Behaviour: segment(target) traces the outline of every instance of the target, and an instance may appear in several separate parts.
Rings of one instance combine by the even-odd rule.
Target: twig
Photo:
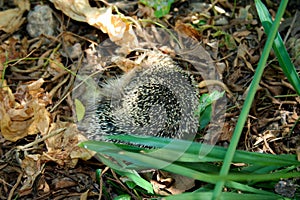
[[[20,183],[21,181],[22,176],[23,178],[23,174],[21,171],[20,173],[15,184],[10,191],[8,198],[8,200],[11,200],[13,196],[14,192]]]
[[[285,44],[291,32],[294,27],[294,25],[298,15],[298,11],[297,9],[294,17],[290,25],[290,28],[288,30],[286,35],[284,39],[284,44]]]
[[[201,81],[198,85],[199,88],[202,88],[209,85],[217,85],[223,88],[226,92],[228,94],[229,98],[233,98],[233,94],[232,93],[229,89],[223,82],[216,80],[203,80],[205,81]]]
[[[0,177],[0,182],[11,187],[12,187],[14,186],[8,183],[4,180],[1,178]]]
[[[43,141],[44,141],[49,138],[59,134],[65,130],[67,129],[65,128],[61,128],[56,130],[55,130],[41,138],[34,141],[23,146],[18,146],[17,148],[21,150],[23,150],[33,146]]]
[[[102,172],[100,176],[100,181],[99,185],[100,189],[99,187],[100,192],[99,190],[99,195],[98,200],[102,200],[101,199],[103,192],[102,190],[103,186],[103,176],[105,172],[109,169],[109,167],[105,167],[105,168]]]
[[[120,181],[116,174],[113,170],[111,170],[112,174],[115,179],[116,182],[117,180],[118,184],[119,184],[130,194],[133,199],[137,200],[139,199],[135,196],[136,195],[132,193],[122,182],[123,181]]]

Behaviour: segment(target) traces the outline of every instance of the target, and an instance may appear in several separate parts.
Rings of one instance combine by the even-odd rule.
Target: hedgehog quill
[[[88,120],[88,128],[84,131],[88,140],[103,140],[103,136],[111,135],[126,134],[163,137],[181,139],[193,139],[198,129],[198,120],[194,113],[198,104],[198,93],[192,77],[186,72],[167,55],[154,51],[148,51],[143,55],[144,59],[140,64],[128,72],[121,76],[116,78],[107,80],[106,83],[101,83],[101,88],[96,100],[96,104],[93,111]]]

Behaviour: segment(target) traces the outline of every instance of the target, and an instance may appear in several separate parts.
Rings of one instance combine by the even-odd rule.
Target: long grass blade
[[[256,1],[256,6],[259,17],[262,24],[267,35],[269,35],[271,31],[277,32],[275,37],[274,42],[272,47],[274,51],[280,65],[285,75],[291,84],[292,84],[298,95],[300,95],[300,79],[298,75],[295,67],[293,64],[285,47],[282,39],[280,35],[277,31],[277,28],[275,31],[272,27],[273,22],[268,10],[264,4],[260,1]]]
[[[281,1],[275,20],[271,28],[273,30],[269,34],[260,60],[252,81],[250,85],[248,93],[243,107],[236,126],[233,135],[232,139],[225,157],[224,162],[220,171],[220,176],[226,175],[229,171],[231,163],[233,159],[236,148],[244,126],[246,120],[254,98],[256,92],[264,70],[273,42],[277,34],[277,31],[282,17],[288,2],[289,1]],[[213,199],[218,199],[222,191],[225,181],[219,181],[215,186],[213,197]],[[255,3],[261,2],[256,0]]]

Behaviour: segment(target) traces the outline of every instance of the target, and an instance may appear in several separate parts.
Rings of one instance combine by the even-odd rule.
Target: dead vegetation
[[[121,47],[120,51],[127,53],[133,47],[138,47],[137,32],[146,27],[156,30],[156,23],[185,34],[198,41],[210,53],[228,99],[225,124],[218,136],[217,144],[225,146],[230,142],[233,130],[262,50],[266,38],[252,2],[244,3],[240,2],[235,6],[228,1],[214,1],[213,8],[209,2],[203,3],[191,1],[176,1],[167,15],[159,19],[154,17],[153,9],[135,1],[121,1],[108,5],[107,1],[91,2],[92,7],[85,1],[51,1],[10,1],[2,3],[0,13],[0,70],[1,74],[0,103],[0,199],[78,199],[98,199],[104,191],[103,198],[111,198],[124,193],[132,195],[134,199],[151,196],[144,191],[138,190],[133,193],[120,177],[93,158],[91,153],[77,146],[78,142],[83,140],[83,136],[77,128],[74,115],[75,106],[71,96],[76,74],[83,64],[94,64],[98,62],[94,55],[93,48],[108,38]],[[286,79],[274,56],[271,55],[245,127],[243,137],[240,141],[239,148],[244,150],[274,154],[297,154],[300,158],[300,125],[299,121],[300,107],[300,98]],[[280,29],[292,58],[299,73],[299,29],[300,15],[291,4]],[[128,69],[115,66],[105,76],[112,76]],[[95,172],[97,168],[103,169],[101,182],[97,182]],[[35,15],[31,12],[43,3],[44,9]],[[277,5],[273,2],[269,7],[272,14],[276,13]],[[162,181],[159,186],[171,183]],[[154,177],[151,182],[160,182]],[[188,184],[188,180],[184,180],[182,184]],[[172,50],[165,50],[171,54]]]

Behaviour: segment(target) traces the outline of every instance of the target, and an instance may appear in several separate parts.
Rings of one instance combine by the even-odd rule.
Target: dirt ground
[[[147,193],[141,190],[136,194],[112,171],[86,151],[76,146],[83,136],[77,128],[74,113],[75,107],[71,94],[74,84],[76,72],[83,66],[97,61],[93,49],[109,37],[112,41],[118,36],[113,34],[114,29],[121,29],[123,21],[117,21],[117,11],[112,11],[112,21],[91,25],[91,19],[81,15],[73,16],[67,4],[59,5],[59,1],[21,1],[17,4],[12,1],[0,1],[0,68],[1,76],[0,103],[0,199],[99,199],[100,188],[104,187],[102,199],[111,199],[121,194],[130,194],[134,199],[151,197]],[[266,39],[262,26],[257,15],[253,1],[237,1],[236,5],[231,1],[214,1],[214,9],[209,1],[176,1],[171,7],[169,14],[161,18],[155,18],[153,9],[135,1],[90,1],[92,7],[107,8],[109,3],[118,7],[118,12],[132,19],[143,28],[158,28],[158,24],[185,34],[197,41],[209,52],[219,75],[222,88],[226,91],[227,103],[224,126],[217,136],[217,145],[225,146],[229,144],[237,120],[245,99],[246,93],[253,76]],[[297,150],[299,156],[300,130],[299,116],[300,112],[300,99],[282,71],[273,53],[271,53],[239,143],[239,149],[274,154],[296,154]],[[280,32],[296,68],[300,73],[300,28],[299,1],[290,1],[280,28]],[[107,78],[129,71],[130,65],[124,63],[123,68],[117,65],[104,72]],[[266,4],[273,18],[279,5],[275,2]],[[132,36],[130,31],[125,31],[121,45],[129,44]],[[96,169],[104,169],[103,182],[96,181]],[[196,82],[202,81],[194,72]],[[136,23],[125,24],[127,29]],[[199,89],[200,93],[205,93],[206,89]],[[172,50],[163,50],[171,54]],[[200,141],[203,135],[199,134]]]

